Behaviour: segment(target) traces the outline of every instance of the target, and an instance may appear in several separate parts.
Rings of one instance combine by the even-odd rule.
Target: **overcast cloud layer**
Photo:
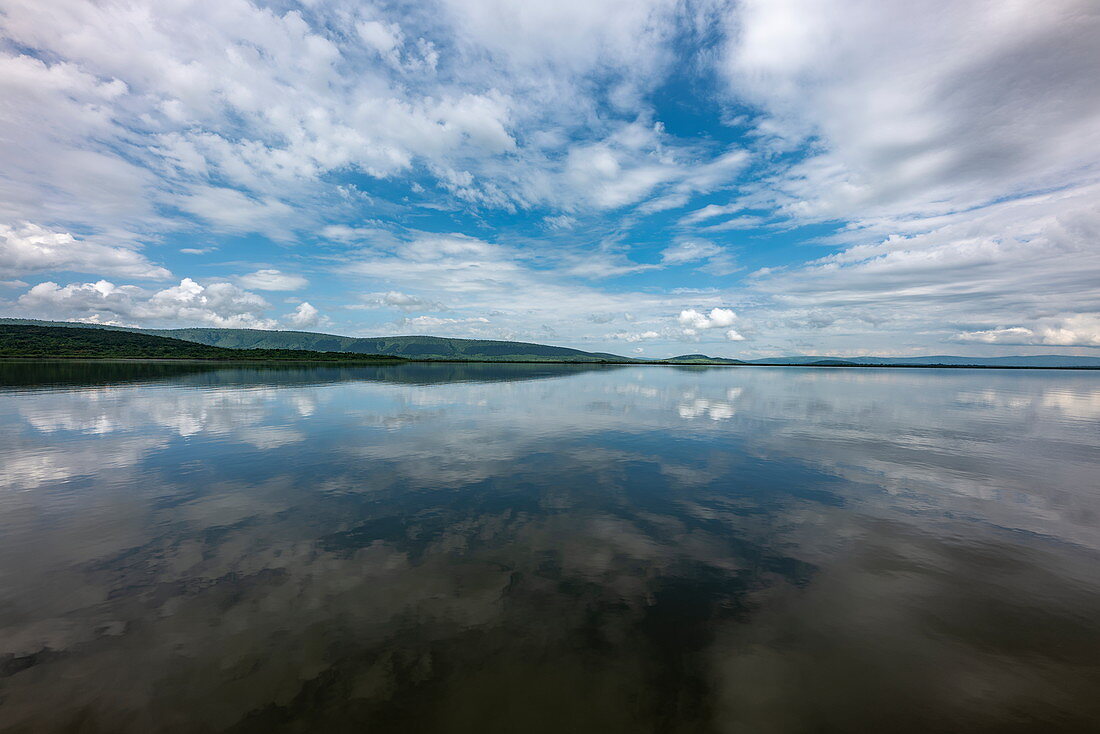
[[[1092,0],[933,0],[917,3],[894,0],[561,0],[551,3],[463,0],[371,4],[357,1],[138,0],[113,2],[6,0],[0,4],[0,312],[6,315],[154,326],[204,325],[315,329],[358,335],[405,333],[530,340],[644,356],[705,352],[713,355],[1098,353],[1100,331],[1100,6]]]

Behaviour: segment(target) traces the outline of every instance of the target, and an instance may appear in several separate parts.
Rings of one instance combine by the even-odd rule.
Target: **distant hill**
[[[151,329],[14,319],[0,319],[0,323],[15,323],[44,326],[57,326],[128,332],[161,336],[218,347],[234,349],[279,349],[388,355],[416,359],[552,362],[633,362],[637,360],[607,353],[593,353],[570,348],[520,342],[462,339],[427,336],[403,336],[358,338],[308,332],[217,328]]]
[[[222,329],[177,329],[154,332],[163,335],[217,346],[247,349],[268,348],[307,349],[361,353],[383,354],[418,359],[526,361],[560,361],[579,362],[632,361],[618,355],[603,353],[592,353],[570,348],[520,342],[462,339],[427,336],[402,336],[355,338],[305,332]]]
[[[794,356],[762,359],[746,360],[748,364],[764,365],[769,364],[828,366],[935,366],[1022,367],[1065,367],[1100,368],[1100,357],[1061,355],[1008,356],[1000,357],[970,357],[939,355],[916,357],[878,357],[862,356],[852,357]]]
[[[702,354],[689,354],[674,357],[659,361],[680,364],[746,364],[743,360],[712,357]]]
[[[250,350],[308,350],[316,352],[386,355],[418,360],[594,363],[716,365],[794,365],[828,367],[901,366],[941,366],[1077,368],[1100,369],[1100,357],[1053,355],[994,357],[965,357],[942,355],[915,357],[850,357],[794,356],[747,360],[713,357],[703,354],[688,354],[666,359],[636,359],[608,353],[590,352],[564,347],[512,341],[461,339],[427,336],[348,337],[315,332],[212,328],[148,329],[0,317],[0,324],[47,326],[154,335],[220,348]]]
[[[830,359],[824,359],[822,360],[818,360],[806,363],[806,365],[811,366],[847,367],[856,366],[860,366],[859,364],[848,360]]]
[[[246,350],[221,348],[188,341],[128,331],[50,326],[1,324],[0,329],[0,357],[43,358],[181,359],[231,361],[310,361],[346,363],[353,362],[404,362],[405,360],[389,356],[339,352],[322,352],[284,349],[266,349]]]

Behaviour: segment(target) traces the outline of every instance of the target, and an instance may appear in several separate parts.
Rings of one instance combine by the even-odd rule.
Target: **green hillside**
[[[394,355],[414,359],[595,362],[608,361],[630,361],[614,354],[591,353],[569,348],[519,342],[460,339],[426,336],[403,336],[356,338],[304,332],[234,329],[193,328],[157,331],[152,333],[216,346],[245,349],[270,348],[303,349]]]
[[[286,349],[228,349],[177,339],[119,330],[55,326],[19,325],[0,325],[0,357],[48,358],[184,359],[230,361],[291,361],[352,362],[405,361],[391,356],[355,353],[307,351]]]
[[[14,319],[0,319],[0,323],[87,328],[116,332],[121,331],[154,335],[230,349],[278,349],[386,355],[417,359],[497,361],[590,362],[633,362],[637,360],[607,353],[593,353],[570,348],[511,341],[461,339],[427,336],[350,337],[299,331],[209,328],[149,329]]]

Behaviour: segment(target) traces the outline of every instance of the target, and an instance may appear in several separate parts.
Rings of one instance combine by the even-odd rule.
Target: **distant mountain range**
[[[689,365],[792,365],[833,367],[908,366],[1082,368],[1100,369],[1100,357],[1052,355],[996,357],[966,357],[943,355],[915,357],[852,357],[800,356],[746,360],[717,358],[702,354],[687,354],[660,360],[630,358],[609,353],[590,352],[564,347],[512,341],[461,339],[426,336],[349,337],[311,332],[212,328],[151,329],[10,318],[0,318],[0,324],[91,329],[142,334],[232,350],[306,350],[318,353],[324,352],[390,356],[421,360],[598,363],[659,363]]]

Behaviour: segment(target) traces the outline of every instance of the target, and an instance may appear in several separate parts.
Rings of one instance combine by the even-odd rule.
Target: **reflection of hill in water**
[[[303,385],[361,381],[422,385],[468,382],[508,382],[563,377],[591,371],[621,369],[621,365],[489,363],[419,363],[348,366],[263,364],[213,364],[196,362],[112,361],[0,361],[0,390],[56,387],[63,386],[82,387],[124,383],[146,383],[167,381],[186,386],[258,386]]]

